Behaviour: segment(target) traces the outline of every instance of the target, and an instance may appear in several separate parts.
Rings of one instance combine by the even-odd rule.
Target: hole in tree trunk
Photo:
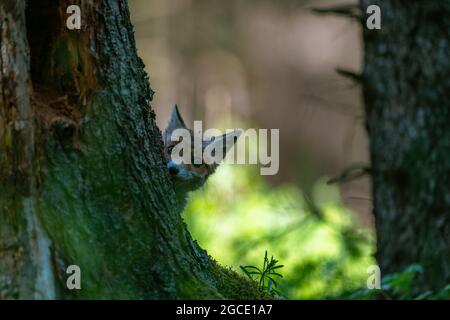
[[[67,16],[66,9],[69,4],[64,1],[46,0],[39,1],[28,1],[26,12],[27,35],[30,51],[31,77],[33,88],[33,102],[36,114],[39,120],[43,121],[55,136],[65,140],[76,135],[79,122],[85,112],[89,94],[94,89],[96,84],[89,44],[90,39],[88,29],[76,30],[67,30],[66,25]]]

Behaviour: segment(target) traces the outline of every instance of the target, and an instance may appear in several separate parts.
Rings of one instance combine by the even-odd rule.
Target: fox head
[[[205,163],[204,159],[196,159],[194,152],[194,132],[187,128],[179,112],[177,105],[175,105],[172,112],[168,125],[163,134],[164,144],[164,153],[167,163],[167,167],[171,176],[177,194],[183,197],[189,192],[198,189],[205,183],[207,179],[215,170],[219,164],[209,162]],[[177,129],[185,129],[190,132],[191,142],[191,162],[176,164],[172,158],[172,152],[175,146],[182,141],[172,141],[172,133]],[[202,137],[202,155],[204,149],[211,144],[220,144],[223,149],[223,156],[222,161],[227,152],[231,149],[241,133],[238,129],[234,131],[220,136],[210,138],[206,137]]]

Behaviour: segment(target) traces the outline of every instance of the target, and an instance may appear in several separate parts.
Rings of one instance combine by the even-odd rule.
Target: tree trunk
[[[1,83],[0,122],[0,298],[264,298],[255,283],[217,265],[190,237],[177,209],[176,199],[162,153],[161,134],[155,123],[155,116],[149,104],[152,94],[141,60],[137,57],[127,4],[125,0],[81,1],[82,30],[66,29],[67,8],[73,1],[55,0],[29,1],[26,8],[25,0],[1,0],[0,5],[0,79]],[[78,265],[81,270],[81,290],[67,290],[68,265]]]
[[[450,110],[449,102],[450,92],[450,6],[448,1],[434,0],[427,1],[361,0],[363,13],[369,5],[375,4],[380,6],[382,14],[381,30],[369,30],[364,27],[365,58],[364,78],[364,95],[372,165],[374,202],[377,234],[377,258],[383,274],[400,271],[409,264],[420,263],[425,270],[417,286],[418,290],[441,288],[450,282]]]

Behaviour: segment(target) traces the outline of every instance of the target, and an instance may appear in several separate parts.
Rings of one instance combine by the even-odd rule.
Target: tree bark
[[[416,286],[416,290],[439,289],[450,282],[450,108],[449,104],[450,90],[450,5],[448,1],[433,0],[427,1],[361,0],[362,12],[366,12],[367,6],[374,4],[380,6],[382,14],[381,30],[369,30],[364,27],[365,54],[363,79],[367,130],[369,134],[377,237],[377,258],[383,274],[400,271],[409,264],[420,263],[425,270]]]
[[[175,194],[163,159],[161,134],[155,123],[155,116],[150,105],[152,94],[141,60],[137,57],[127,4],[125,0],[81,1],[82,30],[66,29],[67,9],[72,1],[44,0],[40,1],[2,0],[0,4],[0,79],[1,83],[0,122],[0,299],[11,298],[45,299],[60,298],[250,298],[257,299],[267,297],[257,289],[257,285],[227,269],[218,266],[191,238],[178,212]],[[66,269],[71,264],[81,268],[81,290],[68,290]]]

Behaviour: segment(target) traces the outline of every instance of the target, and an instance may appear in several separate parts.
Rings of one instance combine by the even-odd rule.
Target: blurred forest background
[[[337,185],[325,183],[351,166],[368,163],[368,144],[364,123],[361,88],[338,74],[336,68],[360,72],[362,60],[362,42],[359,22],[332,16],[318,16],[310,9],[338,4],[343,1],[259,0],[133,0],[129,2],[139,54],[146,66],[155,95],[152,105],[156,111],[158,124],[161,130],[165,129],[172,106],[177,103],[189,127],[194,120],[204,120],[204,128],[280,128],[280,172],[274,176],[260,176],[256,166],[223,165],[203,189],[193,194],[184,218],[194,239],[222,264],[239,271],[241,265],[261,265],[266,250],[284,265],[278,289],[286,298],[321,298],[342,296],[366,285],[368,266],[374,264],[374,238],[369,176]]]

